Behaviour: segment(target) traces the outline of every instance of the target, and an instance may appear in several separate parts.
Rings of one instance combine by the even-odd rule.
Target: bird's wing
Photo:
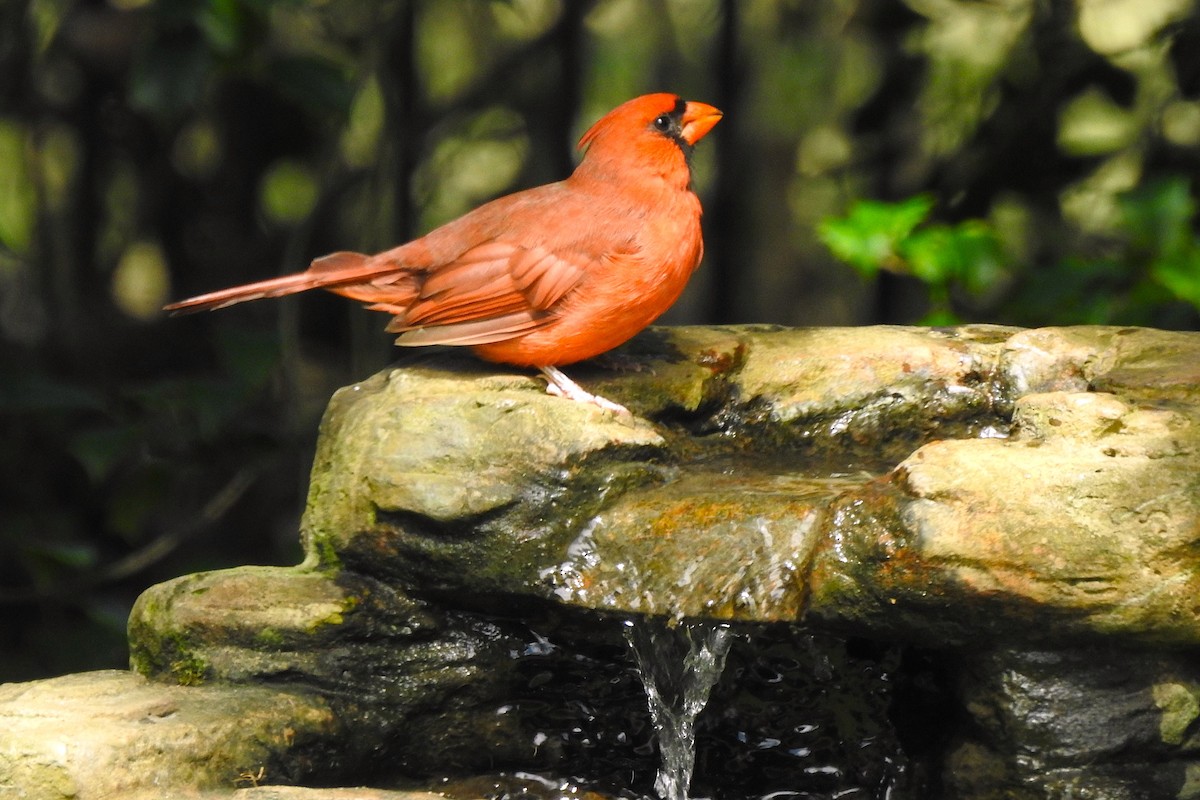
[[[586,259],[571,260],[540,246],[524,246],[493,240],[469,249],[452,261],[423,274],[416,296],[402,305],[379,302],[371,307],[396,314],[387,330],[402,334],[397,341],[400,345],[453,344],[481,344],[503,340],[542,326],[552,320],[550,312],[586,275]],[[387,288],[380,286],[382,296]]]

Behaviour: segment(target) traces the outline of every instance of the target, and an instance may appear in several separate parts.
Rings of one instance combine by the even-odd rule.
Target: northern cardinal
[[[165,306],[168,311],[185,312],[220,308],[242,302],[321,288],[395,315],[385,330],[398,333],[398,346],[464,345],[485,360],[540,369],[548,377],[550,393],[628,413],[622,406],[587,392],[556,368],[599,355],[627,341],[661,315],[677,299],[702,257],[701,205],[692,188],[690,162],[693,146],[718,123],[723,113],[709,105],[660,92],[631,99],[605,115],[579,139],[582,161],[567,179],[495,199],[409,243],[375,255],[341,251],[315,260],[306,271],[202,295]]]

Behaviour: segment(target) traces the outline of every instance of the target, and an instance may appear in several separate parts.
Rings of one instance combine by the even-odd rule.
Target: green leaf
[[[1167,289],[1177,298],[1200,308],[1200,248],[1193,242],[1191,247],[1171,257],[1162,259],[1154,263],[1151,269],[1151,278]]]
[[[210,0],[197,16],[197,24],[203,32],[212,50],[223,55],[231,55],[241,48],[246,37],[248,26],[248,16],[245,6],[237,0]]]
[[[914,276],[930,285],[947,284],[954,281],[961,282],[971,293],[982,294],[994,285],[1005,274],[1003,252],[992,228],[982,221],[971,220],[955,226],[932,225],[913,233],[903,245],[902,256],[907,261]]]
[[[868,277],[872,276],[880,269],[898,269],[902,242],[927,218],[935,203],[931,196],[919,195],[897,203],[888,203],[866,200],[856,202],[845,217],[824,219],[817,227],[818,236],[834,255]]]
[[[922,326],[935,327],[948,327],[961,324],[964,321],[950,309],[938,307],[932,310],[919,320],[917,324]]]
[[[1131,237],[1131,245],[1144,253],[1162,254],[1170,258],[1182,257],[1187,251],[1195,247],[1191,224],[1197,210],[1191,195],[1188,180],[1181,176],[1174,177],[1146,184],[1119,196],[1119,205]]]
[[[27,131],[23,126],[4,120],[0,120],[0,176],[0,244],[17,253],[25,254],[30,247],[36,222],[37,205],[34,186],[28,165],[27,150]]]
[[[1009,264],[999,234],[990,224],[975,219],[959,224],[956,229],[956,247],[961,257],[961,265],[958,277],[967,291],[977,296],[986,294],[1008,279],[1010,272]]]
[[[263,175],[260,187],[261,205],[266,216],[274,222],[284,224],[294,224],[304,219],[314,209],[319,193],[316,177],[306,164],[290,159],[279,159]]]
[[[927,284],[939,285],[948,283],[959,274],[960,261],[953,230],[948,226],[939,224],[914,232],[903,244],[903,256],[912,275]]]
[[[379,144],[383,134],[385,122],[385,105],[380,84],[376,77],[371,77],[361,88],[353,100],[346,127],[342,134],[341,145],[343,155],[349,164],[356,167],[363,167],[372,164],[378,157]]]

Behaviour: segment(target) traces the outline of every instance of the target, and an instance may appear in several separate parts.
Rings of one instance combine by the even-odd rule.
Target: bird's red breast
[[[704,103],[686,102],[672,94],[652,94],[630,100],[601,118],[579,141],[585,156],[570,178],[496,199],[412,242],[378,254],[336,253],[317,260],[304,272],[202,295],[166,307],[174,311],[203,310],[320,287],[394,315],[387,330],[398,333],[397,344],[407,346],[438,344],[470,346],[486,360],[528,366],[564,365],[598,355],[626,341],[663,313],[679,296],[703,254],[700,204],[691,187],[690,155],[693,146],[719,121],[722,112]]]

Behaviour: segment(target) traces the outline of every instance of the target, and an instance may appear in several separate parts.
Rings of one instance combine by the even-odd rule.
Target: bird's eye
[[[662,114],[654,119],[653,123],[656,129],[662,132],[666,132],[670,130],[672,123],[670,116],[666,114]]]

